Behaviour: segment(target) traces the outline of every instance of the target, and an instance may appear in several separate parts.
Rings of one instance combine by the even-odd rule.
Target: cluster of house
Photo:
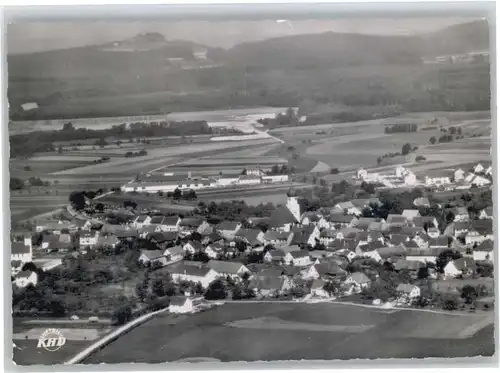
[[[441,233],[436,219],[431,216],[421,216],[417,209],[404,210],[402,214],[391,214],[385,219],[360,217],[363,209],[381,203],[377,198],[357,199],[338,204],[327,212],[314,211],[303,213],[303,201],[290,191],[286,205],[277,208],[269,218],[248,217],[244,227],[239,221],[224,221],[212,225],[203,217],[153,216],[140,214],[127,225],[105,224],[95,231],[90,222],[73,223],[61,222],[37,224],[36,231],[48,232],[38,250],[65,248],[71,240],[72,233],[78,231],[80,250],[97,249],[104,246],[112,247],[125,240],[144,238],[155,244],[156,250],[142,250],[138,261],[146,265],[167,266],[174,281],[188,281],[201,284],[205,288],[218,277],[238,279],[248,277],[253,290],[260,296],[281,294],[295,286],[308,284],[312,295],[325,296],[324,284],[329,281],[339,282],[344,294],[358,292],[371,283],[366,273],[348,273],[346,269],[349,263],[358,258],[370,258],[378,262],[392,261],[396,271],[407,270],[414,275],[429,262],[436,263],[440,252],[450,249],[461,251],[464,257],[449,262],[444,269],[444,278],[462,276],[474,270],[476,261],[493,261],[492,207],[480,212],[479,220],[471,220],[465,208],[454,209],[455,220]],[[20,279],[20,264],[32,261],[31,239],[27,239],[12,244],[12,269],[19,287],[26,286],[29,281]],[[261,255],[260,263],[246,266],[239,261],[241,251]],[[210,260],[206,263],[184,259],[202,252]],[[413,287],[404,285],[400,290],[404,292]],[[418,204],[423,205],[429,202],[421,198]],[[262,225],[268,226],[266,231],[261,230]]]
[[[459,168],[453,171],[435,170],[437,171],[428,171],[422,175],[422,181],[411,171],[402,166],[396,167],[395,172],[370,173],[362,168],[358,170],[355,177],[359,180],[367,182],[380,184],[387,188],[395,188],[405,186],[411,186],[424,185],[428,187],[444,187],[447,189],[466,190],[471,188],[472,186],[483,187],[491,185],[492,170],[492,166],[486,167],[479,163],[468,172]]]
[[[493,174],[492,167],[491,165],[486,168],[480,163],[478,163],[468,172],[467,172],[460,168],[452,171],[447,171],[439,170],[435,172],[428,171],[425,177],[425,186],[443,186],[447,189],[465,190],[469,189],[473,186],[480,187],[490,186],[492,182],[490,179]]]
[[[381,184],[385,187],[390,188],[394,188],[404,186],[414,186],[418,184],[418,181],[415,174],[402,166],[397,166],[394,172],[388,171],[390,172],[370,173],[362,168],[358,169],[355,177],[359,180],[369,183]]]
[[[247,169],[243,175],[221,176],[212,178],[194,177],[182,175],[178,175],[170,173],[161,175],[149,175],[140,180],[133,180],[122,186],[121,189],[124,192],[162,192],[166,193],[175,191],[177,189],[182,190],[196,190],[208,188],[216,188],[240,185],[253,185],[267,183],[279,183],[286,182],[290,179],[287,174],[273,174],[258,167],[251,169]]]

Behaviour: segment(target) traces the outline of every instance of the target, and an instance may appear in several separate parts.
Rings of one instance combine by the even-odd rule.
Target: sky
[[[399,18],[390,19],[384,18],[349,18],[329,20],[292,20],[288,22],[279,22],[273,19],[254,21],[159,21],[155,20],[141,21],[73,21],[69,22],[53,21],[10,23],[7,29],[7,42],[8,54],[27,53],[97,44],[126,39],[145,32],[159,32],[169,39],[180,39],[192,41],[214,47],[230,48],[238,43],[256,41],[274,37],[308,33],[318,33],[330,31],[339,32],[384,35],[399,35],[420,34],[435,31],[456,24],[469,22],[478,19],[461,17],[417,18]]]

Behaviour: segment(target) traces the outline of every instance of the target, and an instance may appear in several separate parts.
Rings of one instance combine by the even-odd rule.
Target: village
[[[478,211],[466,205],[470,195],[482,193],[491,180],[491,168],[478,164],[467,174],[461,170],[454,171],[452,176],[426,177],[424,184],[446,186],[448,190],[459,190],[468,184],[460,203],[433,206],[428,197],[414,198],[412,208],[405,208],[399,213],[382,208],[386,202],[375,196],[347,200],[330,208],[308,209],[304,200],[292,187],[287,194],[286,204],[275,208],[266,216],[245,216],[239,219],[223,219],[214,212],[216,205],[200,203],[194,213],[161,215],[146,211],[135,211],[133,201],[123,207],[101,205],[97,212],[98,196],[93,200],[86,197],[83,206],[67,206],[74,218],[37,221],[32,232],[13,232],[11,262],[13,285],[20,293],[39,286],[39,276],[66,267],[71,260],[88,259],[90,264],[98,253],[110,256],[124,253],[148,277],[153,273],[157,281],[170,289],[150,290],[154,285],[146,285],[142,292],[153,292],[159,297],[168,295],[169,312],[193,312],[204,301],[291,300],[309,302],[343,300],[384,307],[423,307],[450,310],[490,310],[493,306],[493,209],[490,204]],[[356,174],[354,183],[373,183],[376,189],[396,188],[401,183],[416,187],[415,176],[403,167],[397,166],[393,176],[369,174],[361,169]],[[261,179],[265,173],[250,171],[245,176]],[[135,294],[131,299],[145,300],[146,294]],[[436,209],[444,217],[442,222],[436,218]]]

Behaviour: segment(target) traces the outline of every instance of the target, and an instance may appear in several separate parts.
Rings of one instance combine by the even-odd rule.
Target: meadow
[[[174,321],[168,315],[157,317],[130,332],[88,358],[84,363],[116,363],[121,362],[158,363],[205,357],[227,361],[286,360],[322,360],[364,358],[405,358],[483,356],[491,356],[494,351],[493,329],[492,325],[493,319],[485,321],[488,316],[477,315],[452,316],[440,314],[411,311],[398,311],[389,313],[379,310],[339,304],[242,303],[227,304],[192,316],[182,317]],[[260,318],[272,317],[280,327],[262,329],[256,327]],[[476,325],[484,327],[472,336],[464,336],[460,333],[465,328]],[[254,327],[241,328],[244,321]],[[359,326],[373,326],[360,332]],[[131,346],[144,346],[140,349],[128,348]],[[249,319],[258,319],[252,323]],[[359,327],[355,331],[352,326]]]

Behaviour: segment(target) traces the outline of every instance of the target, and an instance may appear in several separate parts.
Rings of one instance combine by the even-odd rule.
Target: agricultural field
[[[102,203],[119,205],[122,206],[124,201],[132,201],[138,204],[138,209],[153,209],[168,212],[176,212],[180,213],[193,210],[196,205],[186,204],[179,204],[174,202],[166,197],[159,197],[155,194],[148,195],[140,194],[121,194],[114,193],[105,196],[99,199]]]
[[[107,324],[93,324],[91,325],[80,322],[73,322],[68,319],[66,324],[61,324],[60,320],[56,320],[56,326],[52,323],[47,323],[37,322],[39,319],[31,320],[27,320],[24,318],[14,318],[13,338],[13,359],[16,364],[25,365],[32,365],[36,364],[44,365],[61,364],[75,355],[82,350],[90,345],[98,339],[109,333],[113,329]],[[66,339],[66,344],[56,351],[48,351],[42,348],[37,348],[38,339],[45,329],[57,327]]]
[[[228,304],[191,316],[175,319],[168,315],[160,316],[133,330],[89,357],[84,363],[116,363],[121,362],[152,363],[171,362],[186,359],[208,358],[224,361],[287,360],[322,360],[362,358],[404,358],[490,356],[494,353],[493,314],[449,315],[412,311],[388,311],[337,304],[247,303],[241,302]],[[145,347],[137,350],[129,346],[140,346]]]
[[[222,142],[211,142],[203,144],[192,144],[162,148],[148,149],[148,155],[138,158],[116,159],[110,161],[103,164],[99,164],[73,170],[64,171],[57,173],[63,175],[86,174],[90,173],[93,174],[100,173],[104,174],[126,172],[134,173],[143,172],[147,172],[175,157],[190,155],[206,156],[212,154],[229,151],[234,148],[240,148],[255,146],[263,144],[269,144],[274,139],[262,139],[264,140],[234,142],[230,143]]]

